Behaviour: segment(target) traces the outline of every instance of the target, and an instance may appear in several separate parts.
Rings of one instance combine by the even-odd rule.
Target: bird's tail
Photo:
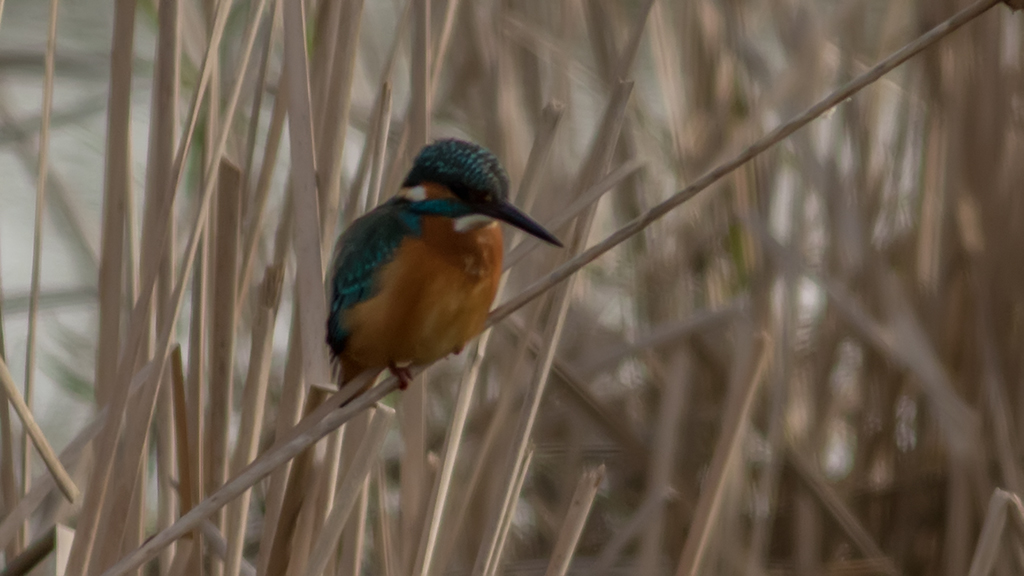
[[[368,369],[365,366],[345,356],[338,356],[333,364],[334,372],[334,379],[340,391],[342,389]],[[352,390],[348,400],[353,399],[367,390],[372,384],[374,379],[370,377],[359,390]]]

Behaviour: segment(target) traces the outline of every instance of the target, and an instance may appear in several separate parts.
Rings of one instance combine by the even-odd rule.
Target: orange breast
[[[501,231],[495,223],[467,232],[455,232],[452,219],[440,217],[424,217],[422,236],[405,238],[393,259],[381,272],[379,292],[372,298],[359,304],[345,314],[350,335],[343,357],[346,379],[352,377],[355,370],[385,367],[389,364],[427,364],[459,350],[482,330],[495,295],[501,273],[503,248]]]

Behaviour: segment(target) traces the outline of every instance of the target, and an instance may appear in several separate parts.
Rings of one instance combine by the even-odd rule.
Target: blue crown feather
[[[496,157],[488,149],[473,143],[456,139],[442,139],[424,147],[414,160],[414,164],[404,182],[402,187],[411,187],[428,182],[439,184],[448,188],[457,196],[466,199],[475,193],[486,195],[498,200],[504,200],[508,198],[509,180],[508,175]]]

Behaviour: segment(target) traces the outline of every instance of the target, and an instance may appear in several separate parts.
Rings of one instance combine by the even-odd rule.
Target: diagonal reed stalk
[[[570,563],[597,494],[606,472],[604,464],[596,468],[584,471],[579,481],[557,541],[551,556],[551,561],[544,576],[563,576],[567,573]]]
[[[76,502],[80,496],[80,492],[48,442],[39,426],[36,422],[29,407],[19,392],[7,367],[7,363],[0,359],[0,382],[8,399],[14,407],[16,413],[21,420],[27,437],[29,437],[42,457],[47,468],[65,497],[72,502]],[[22,498],[27,498],[27,492]]]
[[[706,173],[669,198],[648,210],[598,243],[573,258],[492,312],[490,324],[499,321],[555,285],[570,277],[577,271],[610,250],[641,232],[653,223],[746,163],[879,79],[884,75],[993,7],[999,0],[979,0],[906,45],[865,72],[836,90],[794,118],[766,134],[737,155]]]
[[[755,342],[754,326],[748,324],[740,344],[729,385],[729,394],[722,423],[722,433],[717,442],[705,482],[706,487],[702,492],[676,571],[677,576],[701,574],[703,560],[706,556],[713,529],[723,506],[724,488],[731,472],[739,464],[741,444],[747,433],[751,412],[771,356],[771,344],[766,342]]]

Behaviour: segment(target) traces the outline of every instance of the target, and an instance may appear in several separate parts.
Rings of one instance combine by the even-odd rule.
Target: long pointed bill
[[[476,207],[479,213],[499,219],[544,241],[559,247],[564,246],[557,238],[529,216],[507,201],[501,201],[497,203]]]

